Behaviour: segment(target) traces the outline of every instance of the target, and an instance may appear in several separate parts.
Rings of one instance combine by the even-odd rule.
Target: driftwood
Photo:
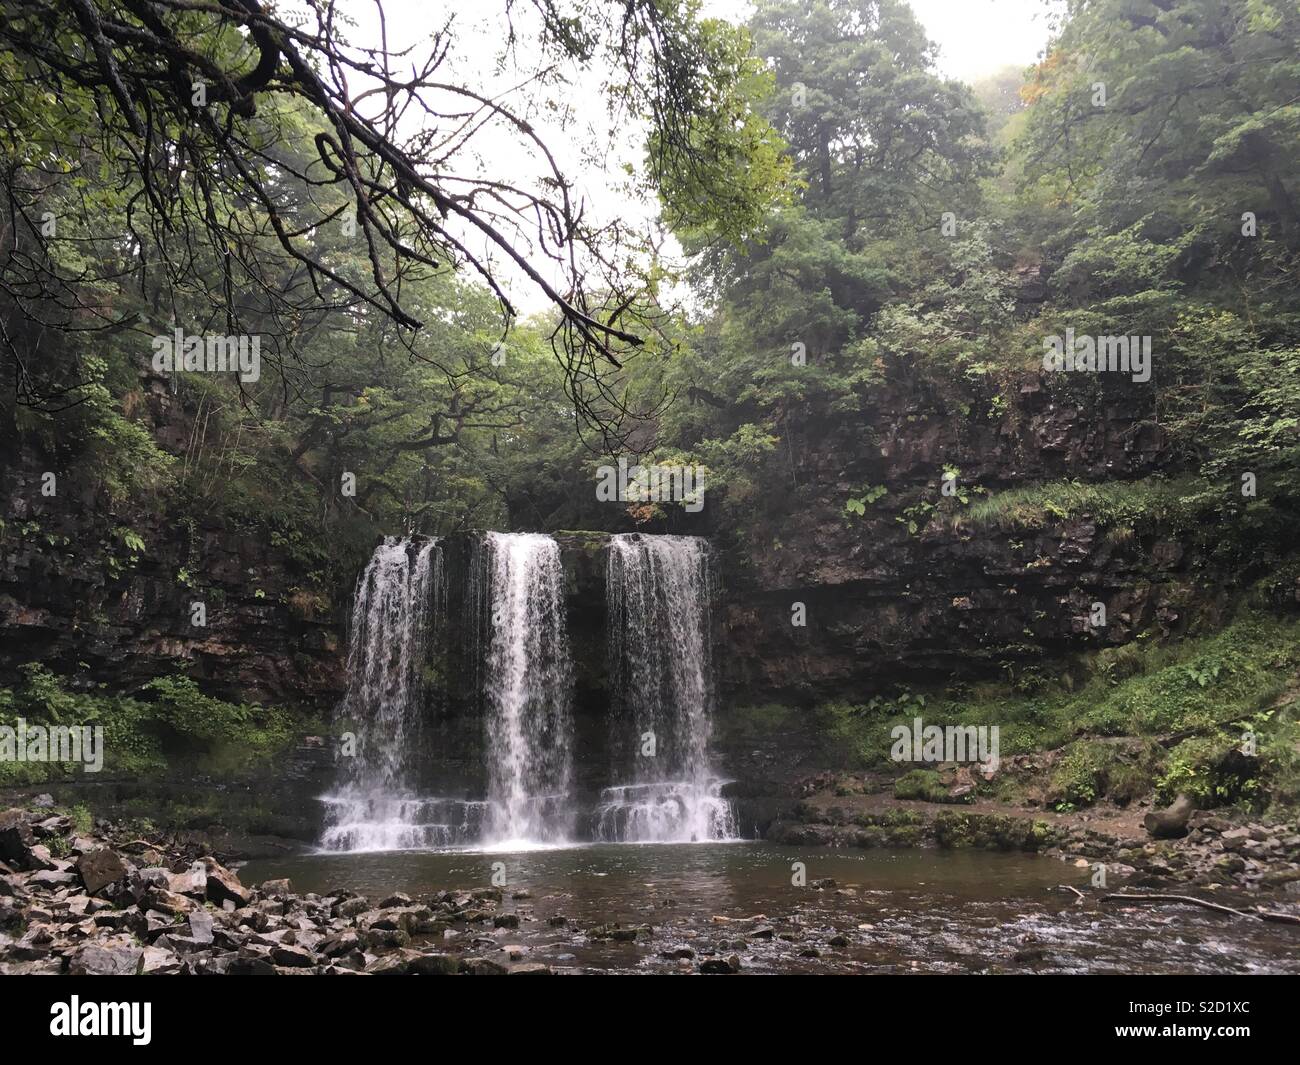
[[[1178,903],[1197,906],[1214,911],[1240,917],[1253,918],[1269,922],[1300,925],[1300,916],[1291,914],[1259,910],[1253,911],[1243,911],[1224,905],[1190,896],[1162,894],[1111,894],[1103,897],[1101,902],[1118,901],[1138,903]]]
[[[1143,822],[1145,828],[1154,838],[1177,838],[1187,835],[1189,818],[1196,808],[1189,796],[1180,794],[1171,806],[1161,811],[1152,811],[1145,816]]]
[[[136,839],[116,846],[118,850],[134,849],[135,848],[162,850],[166,849],[164,844],[160,843],[152,843],[146,840],[140,839]]]

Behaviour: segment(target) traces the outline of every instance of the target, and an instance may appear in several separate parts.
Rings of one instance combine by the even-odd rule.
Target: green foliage
[[[293,734],[290,715],[276,708],[232,703],[202,695],[194,681],[186,677],[157,678],[143,688],[152,700],[94,690],[70,690],[64,680],[39,663],[29,663],[20,668],[21,680],[12,688],[0,689],[0,724],[15,727],[20,716],[30,725],[100,726],[103,730],[103,773],[137,775],[156,774],[176,765],[191,765],[210,772],[237,772],[252,766],[288,744]],[[29,763],[0,761],[0,782],[11,785],[35,783],[83,772],[80,766],[51,763]]]
[[[1069,810],[1093,805],[1106,792],[1112,755],[1109,745],[1092,742],[1078,742],[1069,746],[1065,755],[1057,764],[1052,773],[1049,790],[1049,801],[1058,810]]]
[[[1171,749],[1167,769],[1158,781],[1158,797],[1161,804],[1167,804],[1180,794],[1187,794],[1199,807],[1208,808],[1242,802],[1254,805],[1262,788],[1256,760],[1234,758],[1240,740],[1229,735],[1217,734],[1189,738]]]
[[[846,501],[844,510],[846,515],[854,514],[860,516],[864,516],[867,508],[888,494],[888,489],[885,485],[867,486],[861,490],[861,494],[855,497],[851,497]]]

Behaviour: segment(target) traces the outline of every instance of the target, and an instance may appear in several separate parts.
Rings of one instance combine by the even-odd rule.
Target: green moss
[[[724,739],[731,742],[744,742],[769,739],[774,735],[792,727],[797,723],[799,712],[796,708],[777,704],[765,704],[733,708],[718,717],[718,729]]]
[[[956,802],[964,800],[950,798],[947,787],[943,784],[938,771],[918,768],[909,771],[894,781],[894,795],[898,800],[919,800],[938,803]]]
[[[1075,480],[1035,484],[992,494],[951,515],[948,520],[951,526],[979,530],[1040,528],[1052,522],[1066,520],[1086,514],[1102,525],[1131,532],[1136,527],[1185,527],[1195,522],[1208,503],[1198,491],[1205,483],[1193,478],[1170,480],[1151,478],[1132,482],[1114,481],[1091,484]]]
[[[1165,792],[1180,782],[1202,789],[1203,775],[1191,780],[1202,760],[1190,747],[1185,764],[1166,766],[1167,751],[1156,742],[1186,732],[1196,736],[1221,733],[1231,741],[1248,728],[1258,734],[1260,784],[1251,791],[1221,781],[1202,790],[1211,805],[1229,794],[1259,803],[1268,795],[1286,804],[1300,803],[1300,732],[1295,691],[1300,670],[1300,621],[1248,612],[1216,633],[1162,642],[1140,640],[1080,657],[1071,668],[1047,670],[1055,679],[1031,692],[1017,691],[1017,682],[984,682],[950,690],[911,695],[905,710],[894,700],[877,700],[863,704],[831,703],[818,707],[813,719],[827,746],[866,768],[891,769],[891,729],[921,716],[926,724],[998,726],[1001,757],[1065,748],[1081,740],[1089,746],[1069,749],[1051,784],[1057,801],[1072,806],[1089,805],[1103,796],[1123,805],[1146,795],[1169,773]],[[1004,779],[994,783],[999,798],[1010,802],[1024,798]],[[1139,740],[1103,748],[1090,743],[1102,737],[1130,737]]]

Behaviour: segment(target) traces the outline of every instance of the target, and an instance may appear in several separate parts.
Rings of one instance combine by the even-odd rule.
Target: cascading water
[[[418,795],[412,788],[412,753],[416,748],[425,698],[424,669],[445,612],[442,550],[437,539],[388,537],[378,546],[358,582],[352,616],[347,666],[348,690],[339,712],[356,734],[355,752],[342,759],[342,785],[335,794],[324,796],[327,823],[320,846],[333,852],[441,847],[475,838],[485,818],[486,805]]]
[[[472,594],[487,648],[482,659],[490,814],[486,841],[499,849],[564,842],[571,837],[574,818],[569,792],[572,736],[571,704],[573,683],[563,597],[564,582],[558,543],[547,535],[487,533],[478,546]]]
[[[621,736],[614,749],[632,750],[632,783],[604,789],[592,823],[596,840],[632,842],[682,842],[725,839],[736,835],[731,804],[719,795],[723,782],[711,774],[708,758],[712,706],[708,542],[694,537],[629,534],[612,537],[608,550],[607,601],[609,624],[610,689],[614,696],[615,728]]]

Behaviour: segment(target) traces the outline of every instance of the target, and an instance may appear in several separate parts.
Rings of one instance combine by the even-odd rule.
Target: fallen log
[[[1243,911],[1221,904],[1186,895],[1152,894],[1112,894],[1102,897],[1101,902],[1120,901],[1139,903],[1178,903],[1197,906],[1214,911],[1240,917],[1252,918],[1269,922],[1300,925],[1300,915],[1259,910],[1253,911]]]

